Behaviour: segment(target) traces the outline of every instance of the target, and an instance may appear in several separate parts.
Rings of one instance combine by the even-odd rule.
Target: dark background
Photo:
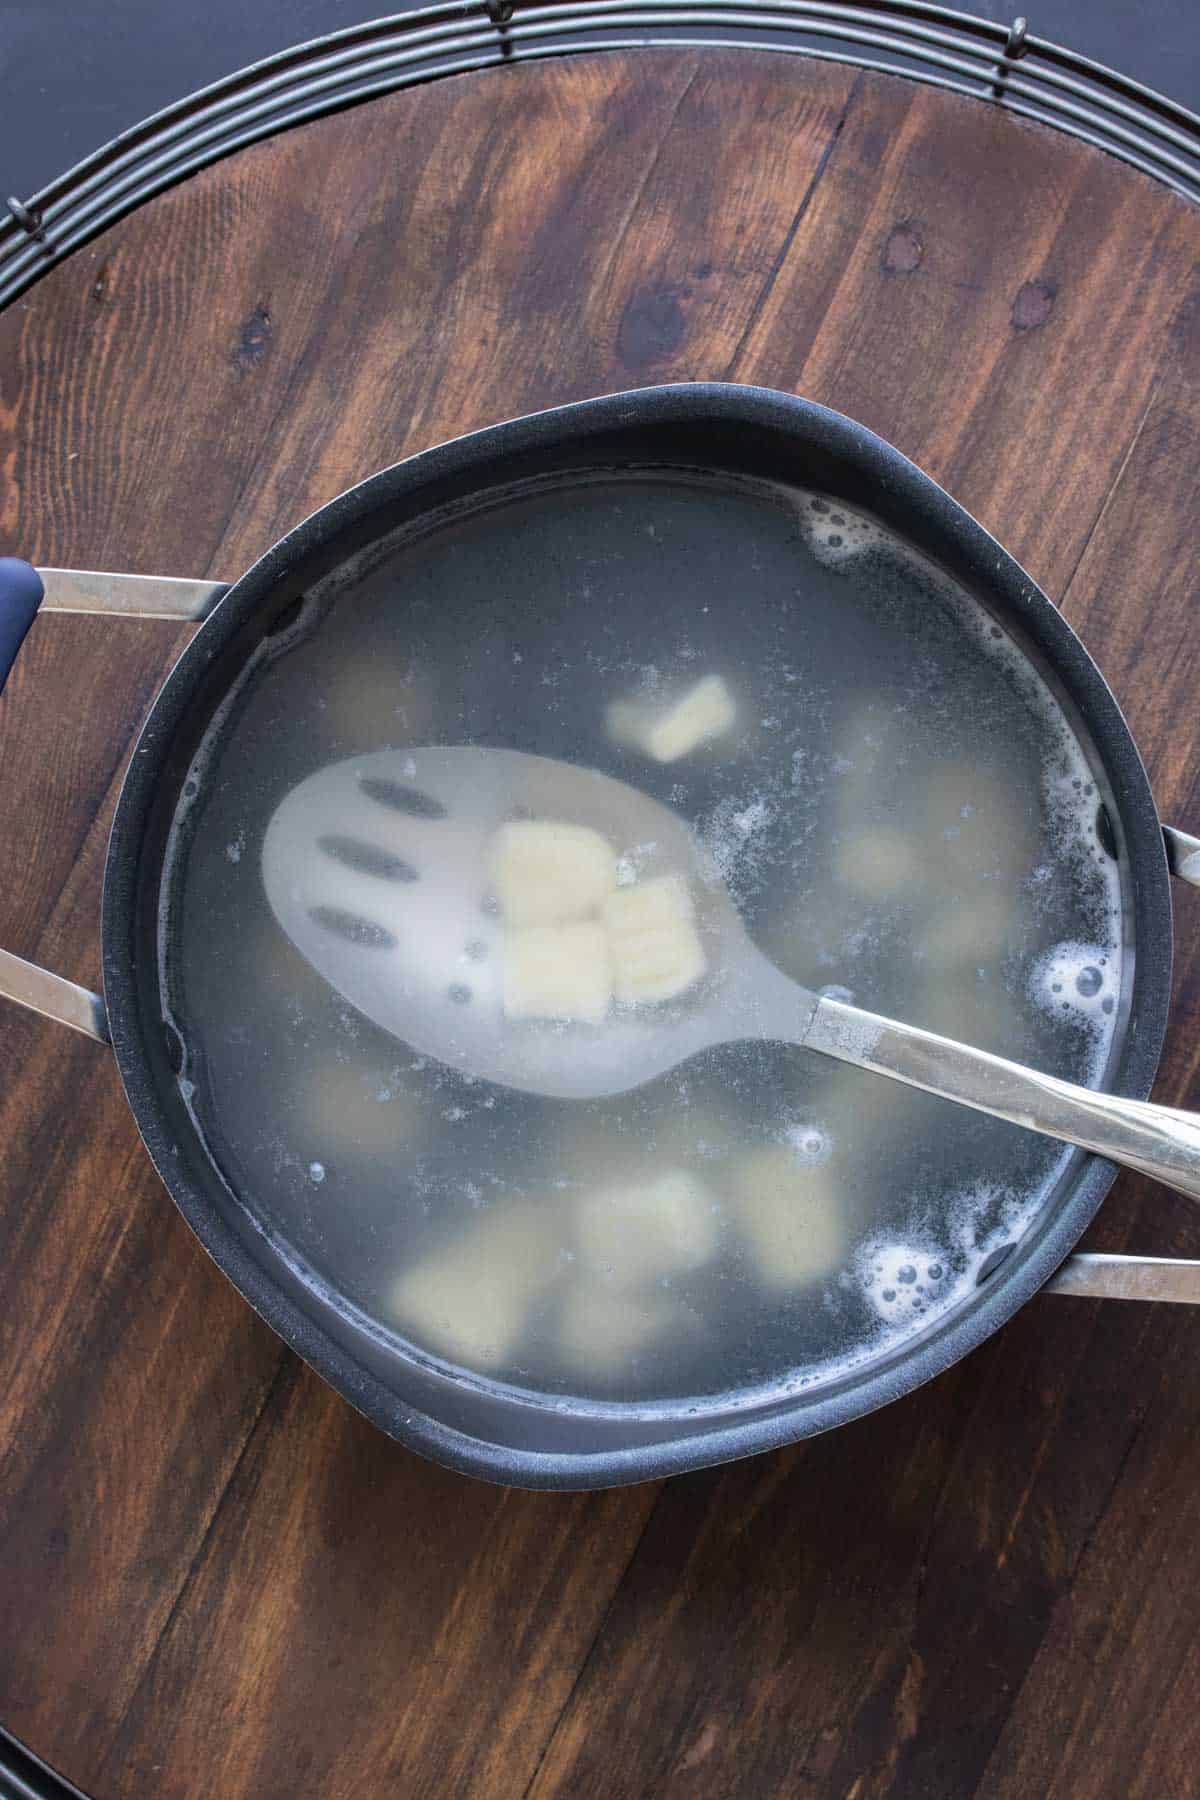
[[[101,144],[177,98],[287,46],[387,14],[387,5],[369,0],[111,0],[0,0],[0,194],[25,198]],[[1191,107],[1200,109],[1200,9],[1193,0],[971,0],[963,9],[1005,23],[1025,5],[1031,31],[1109,65]]]

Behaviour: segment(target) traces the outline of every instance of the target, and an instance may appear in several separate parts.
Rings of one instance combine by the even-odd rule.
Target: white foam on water
[[[742,797],[732,797],[719,802],[700,833],[701,848],[711,867],[735,900],[744,899],[753,891],[761,875],[769,831],[776,818],[776,805],[764,790]]]
[[[866,1245],[860,1250],[855,1267],[858,1284],[873,1309],[885,1325],[903,1330],[917,1322],[936,1305],[942,1310],[945,1299],[953,1295],[958,1286],[958,1278],[952,1275],[948,1255],[926,1245],[875,1242]]]
[[[1028,972],[1024,991],[1039,1008],[1088,1024],[1094,1041],[1089,1079],[1098,1081],[1106,1065],[1116,1026],[1122,978],[1122,902],[1119,866],[1106,850],[1100,836],[1101,799],[1094,772],[1059,703],[1031,663],[1028,653],[993,615],[938,568],[867,515],[816,493],[792,492],[789,498],[805,544],[821,564],[832,568],[880,550],[910,565],[932,587],[963,633],[973,638],[990,660],[1003,666],[1010,682],[1036,714],[1055,750],[1042,771],[1042,798],[1054,855],[1075,875],[1081,892],[1091,892],[1087,922],[1089,942],[1059,945]],[[1025,889],[1036,910],[1040,890],[1049,886],[1053,872],[1045,867],[1033,869]]]
[[[797,514],[805,543],[816,559],[825,566],[838,567],[869,551],[890,541],[888,533],[876,521],[837,502],[812,493],[802,493]]]
[[[1017,1245],[1042,1208],[1044,1184],[1032,1195],[1020,1196],[986,1181],[914,1208],[910,1229],[903,1237],[883,1233],[864,1240],[839,1279],[842,1289],[861,1294],[875,1318],[875,1331],[845,1356],[830,1359],[807,1371],[801,1386],[817,1386],[840,1378],[900,1346],[918,1332],[926,1330],[970,1298],[989,1259],[1000,1249]],[[1073,1154],[1065,1147],[1056,1170]],[[984,1231],[980,1222],[987,1217],[994,1222]]]

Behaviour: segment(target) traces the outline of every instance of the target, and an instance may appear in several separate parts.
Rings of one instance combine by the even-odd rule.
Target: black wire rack
[[[178,102],[118,137],[25,201],[11,197],[0,209],[0,307],[15,299],[49,268],[141,203],[229,153],[283,130],[388,92],[450,75],[539,58],[649,46],[724,46],[774,49],[899,74],[979,99],[1067,132],[1131,164],[1193,201],[1200,201],[1200,117],[1142,85],[1029,32],[1024,18],[1007,27],[917,0],[871,0],[864,4],[823,4],[816,0],[750,0],[744,5],[662,0],[648,6],[613,0],[462,0],[429,6],[325,36],[251,66]],[[0,1728],[0,1798],[83,1797]]]
[[[87,1800],[81,1791],[49,1767],[0,1726],[0,1800]]]
[[[664,0],[642,5],[620,0],[461,0],[430,6],[332,34],[269,58],[198,92],[123,134],[25,201],[11,197],[0,211],[0,307],[15,298],[44,271],[144,201],[226,154],[287,128],[384,93],[453,74],[546,57],[647,46],[723,46],[768,48],[897,73],[977,98],[1079,137],[1155,177],[1191,200],[1200,200],[1200,117],[1108,68],[1030,34],[1023,18],[1004,26],[915,0],[871,0],[865,4],[823,4],[816,0],[749,0],[746,5]]]

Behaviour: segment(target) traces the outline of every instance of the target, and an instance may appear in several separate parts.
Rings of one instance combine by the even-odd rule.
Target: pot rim
[[[147,1011],[157,993],[157,977],[137,955],[148,890],[156,897],[163,859],[147,848],[151,818],[161,810],[170,753],[210,674],[241,637],[257,642],[266,603],[289,604],[319,575],[344,560],[356,529],[370,542],[369,522],[437,485],[567,443],[595,446],[596,461],[613,433],[704,421],[777,435],[785,467],[788,440],[855,470],[877,498],[872,510],[895,523],[920,521],[926,538],[946,544],[955,575],[986,596],[1042,655],[1085,726],[1115,798],[1127,860],[1137,938],[1128,1026],[1109,1075],[1111,1092],[1147,1098],[1157,1069],[1170,1001],[1172,928],[1170,890],[1161,828],[1143,763],[1115,698],[1084,646],[1044,593],[983,527],[903,454],[858,422],[801,397],[726,383],[680,383],[616,393],[531,414],[435,446],[373,475],[318,509],[269,549],[233,586],[182,654],[145,721],[118,800],[105,867],[102,924],[104,987],[112,1041],[129,1105],[159,1175],[200,1242],[242,1294],[284,1341],[374,1423],[411,1448],[455,1469],[501,1483],[545,1489],[595,1488],[652,1479],[772,1449],[851,1421],[918,1387],[981,1344],[1037,1292],[1079,1240],[1115,1178],[1115,1165],[1084,1153],[1054,1215],[1040,1219],[978,1294],[884,1361],[868,1362],[828,1388],[803,1390],[757,1414],[749,1406],[705,1428],[703,1408],[655,1441],[590,1452],[532,1450],[486,1440],[413,1405],[360,1361],[287,1289],[277,1264],[230,1226],[193,1172],[163,1098],[162,1055],[152,1052]]]

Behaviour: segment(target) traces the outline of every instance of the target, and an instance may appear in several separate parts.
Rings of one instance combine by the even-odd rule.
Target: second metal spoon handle
[[[903,1081],[917,1088],[1083,1148],[1158,1179],[1195,1198],[1200,1198],[1200,1115],[1090,1090],[929,1032],[824,998],[817,1004],[803,1046]]]

